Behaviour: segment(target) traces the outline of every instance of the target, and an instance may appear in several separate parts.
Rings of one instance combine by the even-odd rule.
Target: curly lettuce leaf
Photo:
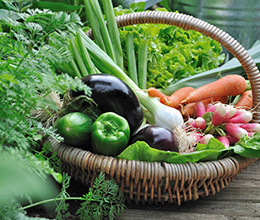
[[[136,25],[120,28],[120,37],[125,55],[126,53],[126,49],[125,45],[126,39],[126,33],[133,32],[135,36],[135,48],[137,48],[141,39],[145,39],[148,46],[148,53],[147,57],[148,61],[147,68],[147,87],[166,88],[173,83],[190,76],[216,68],[224,61],[225,55],[221,54],[222,48],[220,44],[216,41],[196,31],[190,30],[185,30],[179,27],[162,24],[139,24],[141,25]],[[127,66],[125,66],[125,67],[127,71]]]

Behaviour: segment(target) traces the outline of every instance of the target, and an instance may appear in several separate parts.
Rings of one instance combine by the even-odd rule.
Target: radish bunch
[[[197,118],[190,118],[186,121],[185,126],[186,131],[190,133],[194,138],[196,143],[202,143],[207,144],[211,138],[217,138],[227,148],[231,145],[235,144],[238,141],[245,135],[249,136],[256,132],[260,132],[260,124],[256,123],[250,123],[253,117],[251,112],[243,109],[238,109],[230,105],[226,105],[219,102],[215,104],[210,104],[205,108],[201,102],[196,103],[196,112]]]

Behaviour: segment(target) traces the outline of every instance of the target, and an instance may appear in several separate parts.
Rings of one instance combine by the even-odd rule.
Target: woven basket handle
[[[259,104],[260,100],[260,74],[258,69],[254,61],[248,53],[246,49],[227,33],[212,25],[199,19],[195,18],[191,16],[179,13],[158,11],[148,11],[144,12],[140,12],[132,13],[116,17],[117,21],[118,27],[121,27],[135,24],[150,23],[157,23],[173,25],[180,27],[186,30],[192,29],[212,38],[217,41],[221,44],[231,53],[236,57],[241,64],[245,71],[247,75],[251,85],[253,97],[253,110],[254,108],[253,121],[256,122],[260,122],[260,108]]]

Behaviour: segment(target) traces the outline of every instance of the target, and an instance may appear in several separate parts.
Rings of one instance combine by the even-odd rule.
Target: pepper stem
[[[105,127],[103,127],[106,135],[107,134],[114,134],[114,132],[116,129],[114,125],[110,122],[109,121],[105,121],[103,125]]]

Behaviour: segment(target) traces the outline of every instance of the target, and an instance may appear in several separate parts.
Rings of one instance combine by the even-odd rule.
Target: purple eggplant
[[[143,121],[143,113],[141,105],[137,97],[127,84],[118,78],[114,76],[106,74],[92,74],[94,75],[89,75],[82,78],[83,83],[84,83],[91,88],[92,94],[91,98],[97,103],[99,109],[102,113],[107,112],[114,112],[125,118],[128,122],[130,127],[131,133],[132,134],[138,129]],[[84,94],[81,92],[76,92],[72,91],[71,96],[73,97]]]
[[[131,144],[137,141],[145,141],[150,147],[166,151],[173,151],[178,152],[179,150],[179,144],[175,135],[171,130],[157,125],[149,125],[141,129],[135,134],[131,137],[131,141],[130,139]]]

